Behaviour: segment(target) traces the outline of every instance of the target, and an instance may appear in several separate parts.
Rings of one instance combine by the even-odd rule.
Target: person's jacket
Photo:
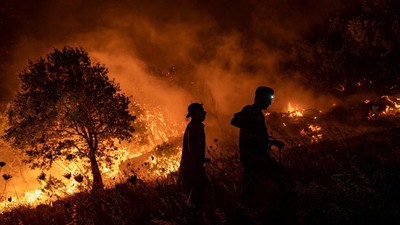
[[[243,108],[240,112],[234,114],[231,124],[239,128],[240,128],[239,146],[240,156],[242,164],[254,163],[258,162],[261,158],[266,157],[266,153],[269,147],[270,142],[267,128],[265,124],[265,118],[263,112],[259,109],[258,109],[253,105],[248,105]]]
[[[205,156],[205,134],[204,127],[203,123],[198,123],[191,121],[188,125],[186,129],[184,134],[182,154],[181,162],[180,167],[181,173],[188,174],[195,177],[198,173],[202,173],[204,169],[203,164]]]

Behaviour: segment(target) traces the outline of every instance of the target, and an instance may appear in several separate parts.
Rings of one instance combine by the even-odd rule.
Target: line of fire
[[[143,105],[133,102],[130,109],[137,117],[135,123],[136,134],[132,142],[120,142],[113,140],[116,149],[106,157],[108,162],[104,161],[100,164],[100,170],[106,182],[106,187],[113,187],[121,183],[128,182],[136,183],[136,179],[142,182],[150,182],[176,175],[179,165],[182,149],[181,145],[184,123],[169,122],[156,106]],[[397,121],[400,116],[400,98],[386,95],[374,100],[366,99],[350,106],[334,105],[327,113],[317,109],[307,109],[295,103],[288,102],[286,112],[265,112],[266,122],[271,129],[271,133],[289,143],[289,147],[294,149],[299,146],[307,146],[328,141],[360,135],[366,131],[356,131],[347,124],[339,124],[337,123],[352,114],[354,120],[366,129],[372,129],[376,123],[385,123],[382,121]],[[90,190],[93,180],[87,167],[83,162],[74,161],[74,154],[78,153],[78,149],[73,148],[65,157],[54,161],[53,169],[46,171],[37,171],[36,179],[39,185],[36,189],[18,193],[16,185],[13,181],[16,177],[33,176],[28,172],[23,172],[18,168],[22,165],[22,161],[17,154],[8,161],[0,162],[3,190],[1,197],[1,211],[7,211],[12,210],[19,206],[28,206],[32,207],[42,204],[49,204],[64,197],[84,191]],[[4,110],[1,116],[3,130],[6,125],[6,116]],[[34,187],[34,184],[22,184]],[[4,148],[7,143],[1,144]],[[276,151],[274,157],[278,157]]]

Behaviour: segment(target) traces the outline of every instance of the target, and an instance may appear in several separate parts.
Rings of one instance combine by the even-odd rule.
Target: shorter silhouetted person
[[[203,121],[205,120],[206,113],[203,108],[202,104],[197,103],[193,103],[188,106],[188,113],[186,117],[191,119],[186,128],[183,139],[183,145],[182,154],[179,171],[181,181],[184,193],[188,199],[188,204],[198,209],[202,208],[206,180],[205,169],[203,164],[209,160],[205,158],[205,151],[206,147],[205,138],[205,133]]]
[[[239,144],[240,160],[243,169],[242,182],[242,190],[241,203],[248,206],[260,199],[259,193],[266,193],[267,189],[259,190],[261,185],[260,181],[263,179],[268,180],[272,182],[276,177],[280,176],[281,167],[275,160],[269,157],[269,150],[272,144],[281,148],[284,146],[283,142],[270,138],[268,132],[265,122],[265,117],[263,111],[267,109],[271,104],[274,96],[274,90],[268,87],[261,86],[256,89],[253,105],[246,105],[241,111],[235,114],[230,124],[240,128]]]

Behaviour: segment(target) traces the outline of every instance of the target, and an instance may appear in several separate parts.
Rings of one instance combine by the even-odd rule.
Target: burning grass
[[[99,166],[103,174],[104,183],[109,188],[126,181],[126,177],[136,176],[141,181],[153,181],[159,178],[165,178],[168,174],[176,171],[179,167],[180,155],[180,135],[183,125],[174,123],[168,120],[164,114],[158,108],[145,105],[141,105],[135,102],[130,110],[134,111],[137,116],[135,123],[135,136],[132,142],[127,142],[121,143],[115,140],[113,144],[115,149],[107,154],[102,155],[98,157],[99,162]],[[22,166],[21,164],[5,163],[0,166],[0,170],[3,174],[3,182],[4,186],[3,191],[0,197],[0,212],[8,211],[20,206],[33,207],[42,204],[51,204],[55,201],[69,196],[74,193],[85,192],[89,190],[92,183],[92,180],[88,161],[77,161],[74,152],[60,159],[54,161],[55,168],[47,171],[31,171],[28,176],[35,177],[38,184],[36,187],[29,190],[22,188],[23,192],[16,190],[21,190],[21,187],[16,186],[13,177]],[[5,144],[1,143],[1,147],[7,148]],[[14,156],[14,161],[21,156]],[[1,117],[1,122],[4,122],[3,117]],[[2,128],[4,128],[4,124],[0,124]]]
[[[49,205],[40,205],[36,207],[21,206],[10,212],[3,213],[0,219],[0,224],[184,224],[187,219],[184,213],[188,209],[184,207],[184,198],[177,182],[177,172],[169,174],[167,177],[150,182],[138,182],[138,180],[132,180],[118,185],[113,188],[98,192],[92,193],[84,192],[75,194],[61,200],[56,201]],[[236,157],[228,159],[213,151],[211,156],[214,160],[212,164],[209,168],[212,190],[209,194],[207,201],[209,205],[209,220],[222,222],[228,219],[233,212],[238,193],[238,167],[239,165]],[[217,180],[213,177],[225,177],[225,179]],[[227,171],[236,173],[231,175],[226,174]],[[228,182],[231,177],[235,179]]]
[[[262,223],[272,221],[282,224],[397,224],[400,220],[399,211],[400,196],[397,191],[400,187],[400,155],[399,128],[378,132],[373,132],[357,137],[334,141],[326,141],[285,149],[283,163],[291,174],[290,182],[286,183],[284,195],[278,190],[280,198],[274,198],[265,205],[271,204],[276,207],[272,216],[270,213],[260,214],[256,211],[252,212],[254,222]],[[185,224],[190,214],[185,207],[183,194],[176,182],[178,174],[172,173],[166,177],[152,182],[127,182],[97,193],[78,193],[49,205],[41,205],[35,208],[21,206],[13,211],[1,214],[0,224]],[[237,206],[240,190],[240,166],[237,154],[226,155],[222,152],[236,152],[236,147],[227,145],[207,149],[213,161],[207,168],[209,179],[206,216],[202,218],[206,224],[234,224],[237,219]]]
[[[252,210],[248,215],[253,222],[263,224],[267,223],[300,225],[329,224],[400,224],[400,196],[397,190],[400,188],[400,136],[397,113],[372,120],[368,119],[369,106],[362,110],[364,116],[357,117],[365,103],[359,107],[348,108],[338,107],[326,113],[315,110],[303,110],[301,116],[288,113],[271,113],[268,117],[268,123],[271,131],[275,137],[285,140],[286,146],[283,152],[282,163],[290,174],[290,178],[281,183],[267,183],[269,188],[261,192],[268,196],[265,205],[268,210]],[[207,205],[203,216],[195,217],[184,204],[185,200],[180,188],[176,171],[180,150],[180,138],[169,138],[169,140],[156,145],[147,153],[130,161],[126,161],[126,173],[119,175],[120,183],[101,192],[91,193],[84,191],[69,195],[48,205],[30,206],[19,206],[8,212],[3,212],[0,218],[0,224],[186,224],[194,218],[201,220],[206,224],[236,224],[241,180],[241,170],[236,144],[215,139],[208,147],[206,155],[213,160],[206,168],[208,174]],[[342,113],[359,119],[348,120]],[[313,135],[323,134],[317,140],[313,140]],[[266,196],[260,194],[260,199]]]

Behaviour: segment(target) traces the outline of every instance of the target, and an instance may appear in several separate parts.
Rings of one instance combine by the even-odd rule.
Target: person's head
[[[205,119],[206,113],[204,109],[203,110],[203,105],[199,103],[193,103],[188,106],[188,115],[187,113],[186,118],[192,118],[192,120],[200,121],[204,121]]]
[[[274,91],[272,88],[264,86],[261,86],[256,89],[254,100],[255,104],[261,108],[262,109],[267,109],[272,102],[272,100],[274,96]]]

